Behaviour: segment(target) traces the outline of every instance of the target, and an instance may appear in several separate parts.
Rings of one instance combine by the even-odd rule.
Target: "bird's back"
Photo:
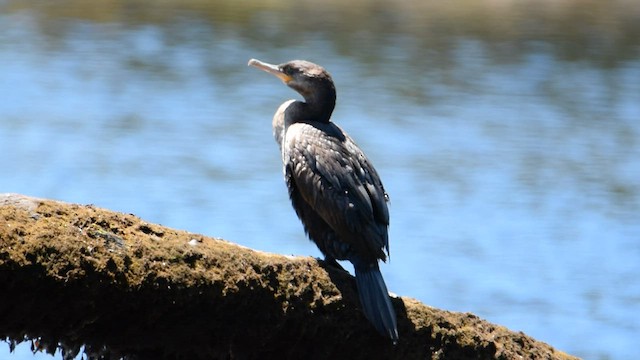
[[[388,198],[376,171],[364,154],[351,138],[334,123],[306,122],[296,122],[286,127],[282,142],[285,173],[290,196],[294,207],[311,239],[317,243],[323,253],[334,258],[371,263],[386,259],[385,250],[389,251],[387,229],[389,222],[389,216],[386,202]]]

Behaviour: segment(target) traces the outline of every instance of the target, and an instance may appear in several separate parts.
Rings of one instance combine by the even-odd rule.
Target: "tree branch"
[[[310,257],[289,257],[256,251],[224,241],[148,223],[134,216],[88,206],[32,198],[15,194],[0,194],[0,337],[13,341],[36,339],[51,351],[61,346],[67,354],[74,355],[84,344],[87,355],[115,358],[160,359],[272,358],[429,359],[569,359],[573,358],[527,336],[487,322],[471,314],[449,312],[429,307],[409,298],[394,298],[401,342],[396,346],[378,335],[359,310],[354,280],[349,274]]]

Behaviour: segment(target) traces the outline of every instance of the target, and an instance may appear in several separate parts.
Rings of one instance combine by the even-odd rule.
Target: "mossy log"
[[[355,283],[351,275],[311,257],[293,257],[260,252],[225,241],[145,222],[138,217],[94,207],[33,198],[15,194],[0,194],[0,337],[13,343],[35,338],[50,351],[60,347],[70,356],[81,348],[91,357],[145,359],[254,359],[278,358],[421,359],[574,359],[568,355],[530,337],[487,322],[472,314],[439,310],[405,297],[393,298],[401,341],[396,345],[378,335],[359,310]]]

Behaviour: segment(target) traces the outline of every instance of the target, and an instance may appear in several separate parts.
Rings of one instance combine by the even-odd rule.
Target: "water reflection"
[[[330,69],[339,89],[335,118],[373,159],[391,195],[391,264],[382,269],[391,290],[442,308],[475,313],[548,342],[568,352],[588,358],[629,358],[640,331],[640,246],[636,240],[640,230],[640,83],[639,7],[621,2],[566,1],[549,4],[475,1],[449,5],[439,2],[357,2],[348,4],[299,2],[252,3],[190,1],[156,3],[105,1],[9,2],[0,16],[0,93],[0,161],[10,172],[2,173],[1,190],[97,205],[136,214],[148,220],[227,239],[270,252],[318,255],[313,245],[303,239],[302,230],[286,198],[277,151],[271,136],[270,116],[279,104],[296,95],[284,86],[245,67],[251,56],[275,62],[301,57],[315,61]]]

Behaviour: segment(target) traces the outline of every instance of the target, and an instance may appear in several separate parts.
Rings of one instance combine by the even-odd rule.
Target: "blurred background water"
[[[0,191],[95,205],[140,216],[146,220],[189,231],[219,237],[257,249],[284,254],[320,256],[318,250],[305,237],[287,197],[277,147],[271,135],[271,117],[281,102],[299,96],[273,77],[245,65],[250,57],[277,63],[297,58],[315,61],[330,70],[337,85],[338,103],[333,119],[349,132],[374,162],[391,197],[391,262],[382,268],[390,290],[439,308],[473,313],[546,342],[562,350],[588,359],[629,359],[636,353],[640,330],[640,8],[638,1],[396,1],[269,1],[60,1],[52,2],[0,1]],[[32,353],[24,343],[10,355],[8,346],[0,346],[0,359],[50,359],[50,355]]]

